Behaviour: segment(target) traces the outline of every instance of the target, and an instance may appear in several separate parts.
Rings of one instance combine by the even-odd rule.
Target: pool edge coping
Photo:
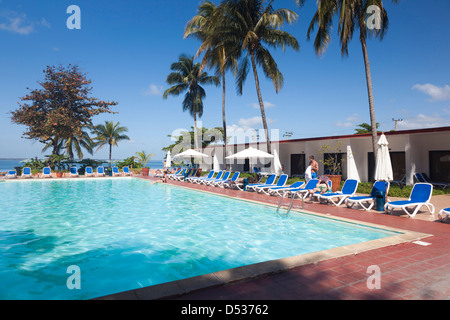
[[[91,299],[92,300],[147,300],[170,299],[200,290],[258,278],[287,271],[287,270],[298,267],[311,264],[316,264],[322,261],[339,258],[377,249],[420,240],[434,236],[430,234],[413,231],[340,217],[329,214],[318,213],[302,209],[292,209],[292,212],[305,213],[320,217],[384,230],[394,232],[399,234],[383,238],[345,246],[304,254],[247,265],[164,283],[120,292]],[[199,190],[177,185],[170,185],[174,186],[200,192],[204,192],[219,196],[225,197],[266,206],[277,207],[276,205],[255,200],[243,199],[204,190]]]

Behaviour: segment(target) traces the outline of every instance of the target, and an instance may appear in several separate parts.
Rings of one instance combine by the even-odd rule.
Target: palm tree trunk
[[[225,157],[227,156],[228,145],[227,140],[226,122],[225,107],[225,95],[226,91],[225,76],[225,72],[222,72],[223,96],[222,94],[222,110],[223,124],[223,128],[224,138],[223,136],[224,142],[224,149],[223,158],[224,163],[226,163]],[[226,164],[226,169],[228,172],[230,168],[230,164]]]
[[[254,52],[251,52],[251,59],[254,77],[255,77],[255,81],[258,98],[259,103],[261,112],[261,116],[265,132],[267,148],[267,152],[271,154],[271,147],[269,134],[265,113],[264,106],[261,94],[259,80],[256,67],[256,63],[255,59]]]
[[[194,149],[195,151],[199,151],[198,139],[197,124],[197,113],[195,109],[193,114],[194,120]]]
[[[109,168],[111,168],[111,164],[112,152],[112,144],[109,144]]]
[[[371,77],[371,73],[368,54],[367,46],[365,37],[361,36],[360,38],[361,42],[364,60],[368,95],[370,115],[371,128],[372,134],[372,143],[375,162],[376,163],[378,147],[377,149],[377,128],[375,114],[375,110],[373,92],[372,82]]]

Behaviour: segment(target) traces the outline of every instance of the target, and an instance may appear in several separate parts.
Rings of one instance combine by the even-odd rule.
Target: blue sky
[[[200,43],[194,39],[182,39],[186,22],[195,14],[200,1],[173,0],[159,1],[78,0],[64,1],[0,0],[0,157],[42,157],[42,144],[21,138],[25,127],[11,123],[9,112],[15,109],[20,98],[29,92],[27,88],[38,88],[37,81],[44,79],[43,71],[47,65],[78,64],[93,82],[93,96],[103,100],[112,100],[120,102],[114,109],[119,114],[94,117],[95,124],[109,120],[118,121],[129,129],[130,141],[120,143],[113,151],[113,158],[124,158],[142,150],[156,154],[153,159],[162,159],[165,154],[160,148],[172,144],[167,135],[180,129],[189,129],[193,124],[193,118],[181,108],[182,96],[162,100],[162,92],[168,88],[165,80],[170,71],[170,66],[182,53],[194,55]],[[398,129],[409,129],[446,126],[450,125],[450,21],[448,17],[450,2],[445,0],[431,0],[426,2],[415,0],[400,0],[396,6],[384,0],[390,19],[389,31],[383,41],[371,39],[368,43],[377,119],[383,131],[394,129],[393,118],[404,120],[398,124]],[[361,46],[357,34],[349,45],[349,57],[342,57],[336,30],[332,35],[332,41],[326,53],[320,58],[315,55],[312,41],[307,41],[306,32],[316,7],[316,0],[309,0],[303,8],[297,8],[293,0],[275,0],[275,8],[289,8],[299,13],[299,22],[283,28],[296,37],[301,47],[300,52],[271,50],[285,78],[284,88],[276,94],[271,82],[259,72],[263,99],[266,103],[266,115],[269,120],[269,129],[278,129],[281,137],[284,132],[293,132],[291,139],[346,134],[353,134],[358,123],[369,122],[369,110]],[[250,72],[242,96],[237,96],[232,75],[227,73],[227,123],[231,129],[262,128],[253,77]],[[207,94],[202,124],[209,128],[222,125],[221,110],[221,87],[206,87]],[[78,5],[81,10],[81,30],[69,30],[65,24],[69,16],[66,12],[69,5]],[[94,158],[107,158],[107,148],[94,154]]]

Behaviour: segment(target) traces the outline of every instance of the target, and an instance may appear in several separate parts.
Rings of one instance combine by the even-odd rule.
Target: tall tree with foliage
[[[211,1],[208,0],[201,3],[198,9],[198,14],[189,21],[186,26],[184,36],[187,37],[197,37],[202,43],[196,55],[197,57],[203,53],[202,67],[207,66],[215,69],[216,76],[221,77],[222,87],[222,116],[224,139],[223,138],[225,150],[223,154],[224,158],[228,149],[228,144],[226,122],[226,79],[225,75],[227,70],[237,71],[237,60],[239,52],[234,46],[228,45],[221,32],[221,28],[224,24],[225,19],[224,10],[222,5],[217,6]]]
[[[117,147],[119,142],[125,140],[131,140],[127,135],[123,134],[129,130],[125,127],[121,127],[119,122],[114,123],[113,121],[105,121],[105,124],[100,124],[93,127],[93,132],[96,136],[91,139],[94,141],[94,146],[97,147],[97,151],[106,145],[109,145],[109,167],[111,167],[112,151],[113,146]]]
[[[11,119],[13,123],[28,126],[22,137],[28,139],[32,139],[53,147],[52,154],[58,154],[65,140],[75,137],[81,137],[84,127],[92,125],[93,116],[103,113],[112,113],[111,106],[117,105],[117,102],[99,100],[91,96],[92,89],[91,85],[92,81],[75,65],[61,66],[48,66],[44,71],[44,81],[37,81],[41,88],[30,90],[30,93],[21,98],[18,109],[11,112]]]
[[[262,0],[225,0],[223,4],[225,8],[226,24],[221,29],[222,36],[227,44],[232,44],[239,49],[242,56],[240,60],[236,81],[238,93],[242,94],[244,84],[251,66],[254,76],[258,100],[260,107],[262,121],[265,132],[267,149],[270,154],[271,152],[270,138],[261,91],[257,67],[261,67],[265,76],[272,80],[276,92],[278,93],[282,87],[284,82],[283,76],[275,60],[269,51],[269,47],[276,48],[280,48],[284,51],[287,46],[297,51],[299,50],[299,44],[295,37],[287,32],[280,29],[285,23],[291,24],[297,20],[298,16],[294,11],[287,9],[280,9],[274,10],[271,0],[268,4]]]
[[[357,126],[358,127],[360,127],[355,129],[357,135],[358,134],[363,134],[370,133],[372,132],[372,128],[370,124],[366,123],[362,123]],[[377,129],[378,129],[380,124],[378,122],[377,125]]]
[[[324,53],[331,39],[331,32],[333,25],[333,18],[338,17],[338,33],[341,45],[341,54],[345,56],[348,55],[348,45],[352,39],[355,31],[359,29],[359,38],[361,45],[364,61],[369,104],[370,122],[371,127],[373,151],[376,159],[378,150],[377,145],[377,131],[372,81],[367,45],[367,37],[372,36],[377,37],[381,40],[387,32],[389,22],[387,13],[384,8],[382,0],[317,0],[318,9],[314,15],[309,27],[307,34],[308,40],[316,25],[317,27],[317,33],[315,38],[314,45],[317,54],[320,55]],[[296,0],[297,4],[302,5],[306,0]],[[394,3],[398,3],[398,0],[390,0]],[[370,24],[368,27],[367,20]]]
[[[198,144],[197,117],[201,117],[203,114],[203,100],[206,96],[206,93],[204,89],[201,85],[215,84],[217,87],[220,83],[218,77],[214,76],[210,76],[202,70],[200,63],[194,63],[194,56],[180,55],[178,62],[172,63],[170,68],[173,72],[168,75],[166,82],[172,86],[163,93],[163,98],[167,99],[169,95],[177,96],[184,92],[186,92],[182,103],[183,111],[188,111],[194,119],[194,141],[195,151],[199,148]]]

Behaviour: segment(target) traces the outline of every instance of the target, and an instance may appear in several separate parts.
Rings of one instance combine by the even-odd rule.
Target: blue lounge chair
[[[391,213],[395,209],[402,209],[410,217],[414,217],[422,206],[426,206],[430,213],[434,215],[435,210],[434,205],[429,202],[431,198],[433,189],[433,185],[428,183],[416,183],[413,187],[409,200],[394,201],[386,203],[384,207],[386,213]],[[412,208],[414,209],[412,213],[408,212],[407,208]]]
[[[221,177],[220,179],[212,179],[204,181],[203,185],[214,185],[214,183],[218,182],[222,182],[226,181],[229,177],[231,173],[230,171],[226,171]]]
[[[439,215],[440,220],[443,222],[450,216],[450,206],[449,208],[445,208],[440,211],[438,215]]]
[[[346,199],[353,196],[356,192],[358,185],[358,181],[354,179],[347,179],[344,183],[344,184],[341,191],[321,194],[318,195],[319,201],[324,200],[328,201],[326,203],[330,202],[336,206],[338,206],[342,204]]]
[[[93,173],[93,168],[89,166],[90,167],[86,167],[85,170],[85,175],[86,177],[93,176],[91,177],[95,176],[94,171]]]
[[[286,195],[290,196],[294,198],[297,196],[301,199],[305,199],[308,193],[308,190],[314,189],[316,186],[319,180],[317,179],[311,179],[303,186],[299,188],[288,190],[283,191],[282,198]]]
[[[114,166],[112,169],[112,175],[115,176],[121,176],[121,172],[120,174],[119,169],[117,166]]]
[[[24,167],[22,171],[22,173],[21,177],[24,178],[32,178],[31,169],[30,167]]]
[[[49,167],[44,167],[43,170],[42,178],[51,178],[52,176],[51,172],[51,168]]]
[[[216,177],[202,179],[197,181],[198,184],[206,184],[208,181],[217,179],[221,179],[223,175],[225,172],[223,171],[219,171],[216,176]]]
[[[206,177],[190,177],[185,180],[185,181],[193,183],[197,183],[199,181],[206,179],[212,179],[215,173],[214,169],[213,171],[212,169]]]
[[[232,178],[225,181],[220,181],[215,183],[214,186],[219,187],[225,187],[232,184],[236,182],[239,177],[240,173],[241,172],[235,172],[232,177]]]
[[[177,176],[181,175],[187,170],[185,169],[180,169],[182,168],[178,169],[175,173],[171,174],[168,174],[168,179],[173,179]]]
[[[288,175],[286,174],[282,174],[279,178],[276,184],[272,186],[263,186],[255,187],[254,190],[259,193],[263,193],[269,195],[269,192],[268,192],[271,188],[278,187],[284,187],[288,179]]]
[[[99,166],[97,169],[96,177],[97,176],[105,176],[104,166],[103,168],[103,166]]]
[[[380,181],[376,181],[373,186],[370,195],[366,196],[354,196],[350,197],[345,200],[347,207],[351,208],[356,204],[363,208],[363,209],[367,211],[371,210],[375,203],[376,195],[377,191],[379,190],[385,192],[387,196],[390,186],[390,182]]]
[[[9,170],[5,176],[5,178],[10,179],[12,179],[17,178],[17,174],[16,170],[10,170],[10,172]]]
[[[251,190],[256,191],[256,187],[264,186],[268,187],[273,186],[275,186],[274,181],[275,183],[276,176],[275,174],[271,174],[267,179],[265,183],[261,184],[262,183],[251,184],[247,185],[247,191]]]
[[[78,172],[76,167],[71,167],[70,170],[70,177],[78,177]]]
[[[123,173],[123,175],[127,176],[131,176],[132,174],[132,173],[129,169],[129,167],[125,166],[127,167],[123,167],[122,169]]]
[[[268,191],[270,195],[277,196],[282,196],[283,192],[285,191],[297,189],[302,187],[302,186],[306,183],[302,181],[298,181],[289,186],[277,187],[270,187]]]
[[[426,173],[423,173],[421,174],[424,180],[424,182],[429,183],[430,183],[435,187],[445,188],[449,187],[450,189],[450,183],[440,182],[432,182],[431,180]]]

